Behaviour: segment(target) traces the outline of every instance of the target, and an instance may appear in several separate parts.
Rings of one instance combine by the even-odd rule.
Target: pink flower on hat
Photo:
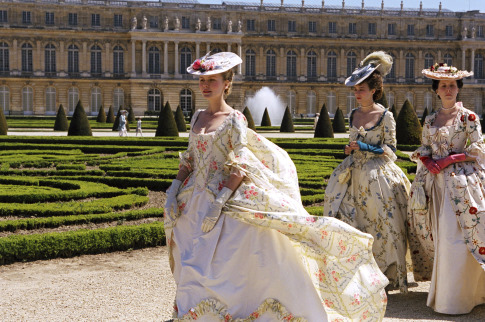
[[[205,61],[207,62],[202,62],[201,67],[202,70],[204,71],[213,70],[215,65],[214,61]]]
[[[192,65],[192,69],[197,70],[201,69],[201,62],[198,58],[197,61],[196,59]]]

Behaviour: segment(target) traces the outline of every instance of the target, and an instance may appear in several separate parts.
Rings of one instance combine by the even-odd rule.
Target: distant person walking
[[[139,132],[140,134],[140,136],[143,137],[142,128],[141,129],[142,125],[141,117],[138,117],[137,122],[136,135],[137,137]]]
[[[126,122],[126,110],[122,110],[121,113],[119,120],[119,135],[120,137],[125,136],[129,136],[127,135]]]
[[[313,129],[315,129],[317,125],[319,118],[320,114],[318,113],[316,113],[314,121]]]

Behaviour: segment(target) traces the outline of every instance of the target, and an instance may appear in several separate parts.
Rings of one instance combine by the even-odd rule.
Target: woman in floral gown
[[[409,239],[413,263],[413,272],[416,280],[432,280],[426,304],[438,312],[448,314],[467,314],[477,305],[485,303],[485,151],[479,117],[471,111],[463,107],[462,103],[457,101],[458,92],[463,85],[462,78],[473,75],[465,71],[459,71],[454,67],[437,64],[429,69],[423,70],[423,74],[433,80],[433,89],[441,100],[442,106],[438,111],[425,119],[422,137],[422,146],[413,153],[411,159],[418,163],[418,170],[412,186],[408,213],[409,229]]]
[[[373,52],[361,62],[360,67],[346,81],[346,86],[353,86],[356,99],[360,107],[352,111],[350,117],[350,142],[345,148],[345,154],[349,155],[332,173],[327,186],[324,207],[324,215],[335,217],[374,237],[373,252],[377,263],[390,282],[390,288],[399,287],[402,292],[407,292],[407,274],[405,257],[407,248],[406,235],[406,211],[410,182],[400,168],[393,162],[397,159],[394,153],[396,144],[395,131],[395,122],[391,113],[375,101],[382,96],[382,77],[388,73],[392,66],[392,57],[382,52]]]
[[[242,61],[236,54],[224,52],[198,59],[188,68],[188,72],[199,75],[199,88],[210,106],[205,110],[197,110],[192,119],[188,150],[182,154],[179,173],[168,191],[165,209],[165,230],[171,265],[177,287],[174,316],[178,320],[227,321],[281,321],[348,321],[352,320],[375,321],[383,318],[386,302],[384,288],[387,282],[372,257],[372,237],[332,218],[316,218],[309,215],[301,204],[296,169],[286,152],[249,129],[243,114],[229,107],[224,100],[232,84],[232,68]]]

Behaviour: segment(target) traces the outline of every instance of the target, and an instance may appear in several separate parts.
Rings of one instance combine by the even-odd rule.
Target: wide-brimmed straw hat
[[[392,67],[393,61],[392,57],[388,54],[382,51],[377,51],[370,54],[360,62],[359,66],[345,81],[345,86],[353,86],[361,83],[367,78],[377,69],[381,74],[383,76],[387,75],[390,71]]]
[[[436,64],[427,69],[422,69],[422,73],[425,77],[436,80],[457,80],[468,77],[472,76],[474,72],[469,72],[465,70],[459,70],[453,66],[449,66],[444,63],[436,63]]]
[[[211,55],[208,53],[204,56],[196,60],[187,68],[187,72],[191,74],[198,75],[209,75],[221,73],[227,71],[236,66],[242,63],[242,59],[236,54],[231,52],[221,52]]]

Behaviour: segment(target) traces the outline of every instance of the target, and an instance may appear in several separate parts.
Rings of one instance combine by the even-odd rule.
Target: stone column
[[[142,77],[145,78],[147,77],[146,66],[146,40],[142,40]]]
[[[178,46],[179,42],[177,41],[175,41],[174,44],[175,44],[174,53],[174,69],[175,67],[174,73],[176,77],[180,75],[179,70],[179,59]]]
[[[399,78],[404,78],[405,76],[405,63],[403,50],[400,50],[399,55],[399,63],[398,65],[399,69],[396,74],[396,77]]]
[[[438,55],[437,61],[439,64],[442,60],[441,50],[438,50],[437,56]]]
[[[243,44],[239,43],[237,45],[237,52],[239,56],[240,56],[242,60],[243,59],[242,55],[242,45]],[[237,75],[242,75],[242,65],[244,62],[244,59],[243,62],[243,63],[239,64],[237,68]]]
[[[417,70],[419,71],[423,69],[424,69],[425,64],[424,63],[423,53],[422,50],[419,50],[418,53],[418,61],[416,65],[417,65]],[[421,76],[418,77],[421,78]]]
[[[231,43],[228,43],[227,46],[227,51],[230,52],[231,52]]]
[[[207,54],[210,50],[210,42],[207,42],[206,45],[206,53],[203,55]]]
[[[167,76],[168,76],[168,41],[164,41],[164,75]]]
[[[300,53],[300,64],[299,72],[297,69],[297,75],[306,77],[306,78],[308,77],[307,73],[306,62],[305,48],[301,48]]]
[[[196,58],[197,60],[200,56],[200,42],[196,42],[196,56],[194,60],[194,62]]]
[[[110,52],[110,44],[108,41],[105,45],[105,52],[106,50],[105,57],[105,71],[106,69],[105,75],[108,77],[110,77],[113,71],[113,65],[112,56]]]
[[[337,58],[337,66],[340,66],[340,71],[338,77],[346,77],[346,64],[344,64],[345,60],[345,50],[342,48],[341,50],[340,57]]]
[[[322,77],[326,77],[327,61],[327,60],[325,57],[325,49],[321,49],[320,52],[320,61],[318,65],[318,74],[319,78]]]
[[[466,70],[465,57],[466,59],[466,49],[462,49],[462,69],[465,70]]]
[[[43,52],[41,46],[41,41],[39,40],[38,39],[36,43],[37,45],[37,62],[34,58],[33,63],[35,64],[33,65],[34,75],[38,76],[42,76],[44,75],[45,65],[43,69],[43,59],[44,57]]]
[[[277,71],[276,70],[277,76],[282,76],[282,79],[287,79],[287,75],[288,76],[285,69],[287,65],[286,63],[285,60],[285,48],[281,47],[280,50],[280,54],[279,52],[280,59],[279,57],[280,62],[276,65]],[[284,61],[285,63],[283,63]]]
[[[64,48],[64,41],[60,41],[59,44],[59,58],[58,64],[59,64],[58,68],[59,72],[58,76],[63,77],[65,76],[67,68],[66,67],[66,56]]]
[[[87,42],[84,41],[82,44],[82,52],[80,62],[80,66],[79,66],[81,74],[84,77],[89,77],[90,75],[90,68],[87,66],[90,66],[88,58],[87,46]]]
[[[17,39],[14,39],[13,41],[12,52],[10,56],[11,61],[11,65],[12,71],[14,75],[19,75],[20,73],[20,69],[19,65],[20,65],[19,61],[19,57],[21,57],[21,53],[18,52],[18,43]]]
[[[260,45],[259,56],[257,60],[258,61],[259,59],[259,64],[257,64],[256,69],[257,67],[256,74],[259,75],[265,75],[264,55],[264,48],[261,46]]]
[[[475,66],[474,61],[475,63],[475,49],[472,49],[471,52],[470,65],[471,63],[470,69],[473,73],[475,72],[474,68]]]
[[[136,52],[136,42],[137,41],[133,40],[131,42],[131,62],[132,68],[131,77],[133,78],[137,76],[136,73],[136,58],[135,60]]]

